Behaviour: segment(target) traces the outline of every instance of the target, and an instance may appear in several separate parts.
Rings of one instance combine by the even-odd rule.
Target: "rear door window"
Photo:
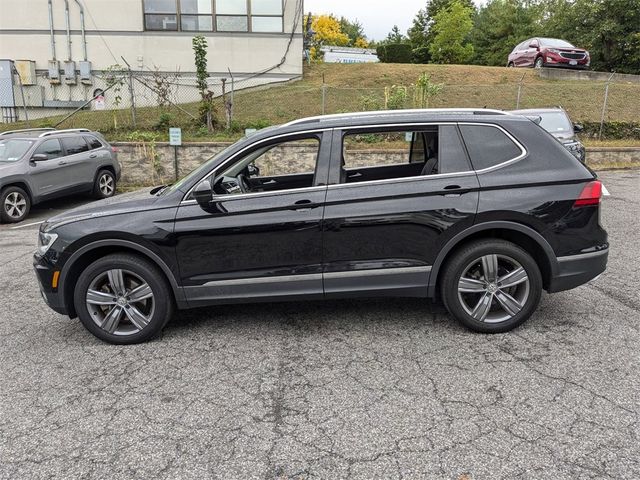
[[[89,147],[82,136],[78,136],[76,137],[66,137],[61,139],[67,155],[72,155],[82,153],[88,151]]]
[[[481,170],[495,166],[517,158],[523,153],[520,147],[506,134],[500,129],[494,126],[484,125],[469,125],[461,124],[460,128],[472,165],[475,170]]]

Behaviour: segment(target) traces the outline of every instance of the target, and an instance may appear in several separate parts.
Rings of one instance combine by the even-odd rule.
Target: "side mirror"
[[[584,130],[584,127],[582,125],[578,124],[574,124],[573,126],[576,133],[580,132]]]
[[[204,180],[197,185],[193,192],[193,196],[197,203],[203,208],[208,208],[213,198],[213,193],[211,184],[209,180]]]
[[[47,154],[36,154],[31,157],[31,161],[36,162],[45,161],[49,159]]]
[[[529,44],[529,48],[533,48],[538,49],[538,44],[537,44],[533,42]]]

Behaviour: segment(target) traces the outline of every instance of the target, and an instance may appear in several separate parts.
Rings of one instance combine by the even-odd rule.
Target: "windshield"
[[[22,158],[35,141],[29,140],[7,139],[9,140],[0,140],[0,162],[15,162]]]
[[[193,179],[198,177],[204,174],[207,170],[211,169],[213,164],[215,163],[227,153],[235,144],[234,143],[212,157],[207,160],[202,164],[187,175],[173,184],[162,192],[164,194],[178,190],[184,185],[188,183]]]
[[[558,48],[575,48],[572,44],[566,41],[558,39],[542,38],[541,37],[540,41],[543,46]]]
[[[552,133],[572,132],[572,127],[566,115],[562,112],[549,112],[547,113],[542,113],[538,114],[541,118],[540,126],[549,132]]]

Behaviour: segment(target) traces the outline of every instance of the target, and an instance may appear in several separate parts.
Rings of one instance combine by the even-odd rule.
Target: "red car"
[[[556,67],[580,69],[585,69],[589,67],[590,63],[590,59],[589,52],[583,49],[574,46],[565,40],[548,38],[530,38],[516,46],[509,56],[507,66],[510,67],[533,67],[537,68],[548,67]]]

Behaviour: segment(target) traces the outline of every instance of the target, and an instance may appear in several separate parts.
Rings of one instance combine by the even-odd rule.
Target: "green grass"
[[[383,108],[385,103],[385,88],[394,85],[412,86],[423,71],[429,73],[433,82],[443,84],[443,91],[430,101],[430,107],[483,107],[505,109],[515,109],[519,84],[524,74],[520,96],[520,108],[563,106],[575,121],[600,121],[605,84],[586,81],[557,81],[541,79],[533,70],[475,66],[440,65],[370,64],[322,64],[306,68],[303,80],[267,88],[263,87],[236,92],[234,110],[234,131],[217,130],[213,135],[202,131],[197,122],[178,108],[143,107],[137,109],[138,131],[157,131],[157,141],[168,141],[166,129],[157,126],[162,112],[170,114],[172,126],[182,127],[184,141],[227,141],[239,138],[244,128],[253,124],[272,125],[283,123],[297,118],[322,114],[322,90],[323,78],[325,83],[325,113],[340,113],[367,109]],[[126,140],[133,129],[129,110],[115,111],[82,111],[63,123],[59,128],[75,128],[84,127],[101,131],[110,140]],[[619,121],[640,121],[640,85],[611,84],[606,119]],[[30,126],[52,126],[63,117],[32,121]],[[180,106],[192,115],[197,116],[198,106],[197,102]],[[8,125],[0,123],[0,130],[27,127],[24,123]],[[414,108],[413,94],[410,90],[405,108]],[[222,119],[222,103],[218,101],[218,117]]]

